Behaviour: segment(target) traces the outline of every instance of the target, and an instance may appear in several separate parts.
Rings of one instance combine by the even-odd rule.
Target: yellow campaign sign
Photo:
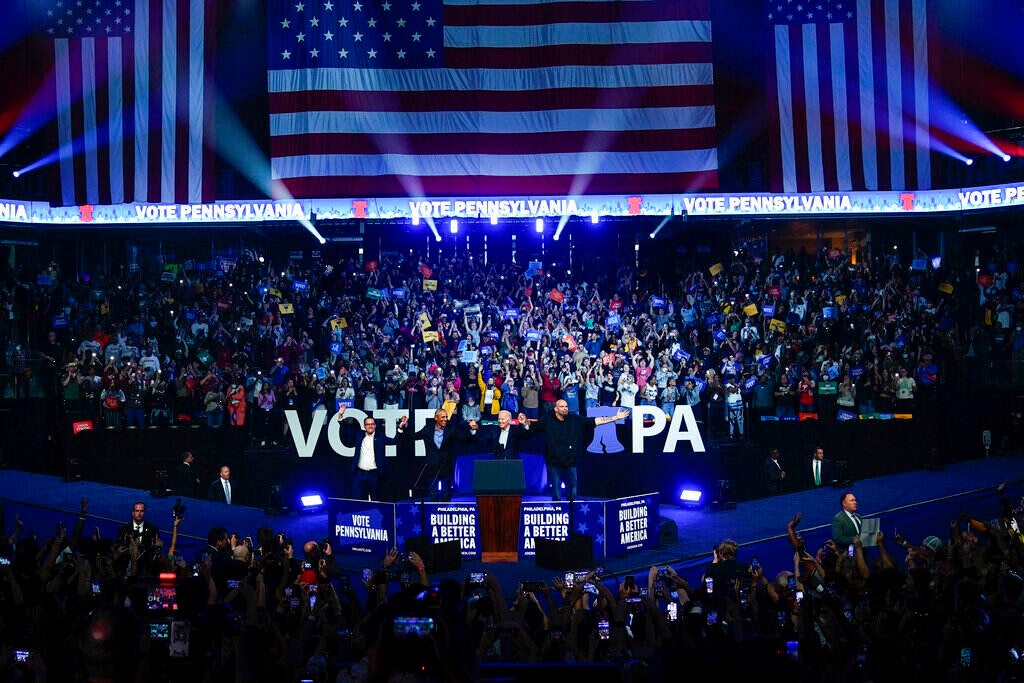
[[[278,307],[279,311],[282,315],[289,314],[294,314],[293,304],[289,303],[280,303]]]
[[[347,328],[347,321],[343,318],[335,318],[330,321],[330,323],[332,330],[341,330]]]
[[[781,320],[777,319],[772,319],[769,323],[769,329],[774,332],[785,333],[787,327],[785,322]]]
[[[281,291],[275,288],[270,288],[269,287],[268,292],[271,296],[278,298],[283,298]]]
[[[423,327],[431,327],[431,321],[429,315],[425,312],[419,313],[418,319]]]
[[[756,304],[751,303],[744,306],[743,311],[746,315],[752,317],[758,315],[758,308]]]
[[[844,295],[836,295],[835,297],[835,301],[838,306],[842,306],[846,303],[847,299],[848,298]]]
[[[943,282],[938,285],[938,289],[941,293],[948,294],[952,294],[954,291],[954,286],[950,283]]]
[[[437,289],[438,281],[433,279],[423,279],[423,291],[436,291]]]
[[[709,272],[712,277],[716,276],[723,271],[723,266],[720,262],[713,265],[709,268]]]
[[[437,331],[423,331],[422,334],[423,341],[426,343],[429,342],[438,342],[439,340]]]

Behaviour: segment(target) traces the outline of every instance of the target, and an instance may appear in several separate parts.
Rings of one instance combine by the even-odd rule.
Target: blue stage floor
[[[726,537],[741,544],[741,561],[757,555],[769,574],[792,566],[792,554],[785,537],[786,524],[797,511],[804,515],[801,527],[810,549],[819,547],[828,536],[831,517],[839,508],[840,489],[825,488],[742,502],[735,509],[718,511],[661,506],[660,516],[673,520],[678,528],[678,541],[659,548],[602,560],[608,576],[645,572],[651,565],[672,563],[685,577],[694,578],[709,559],[712,546]],[[881,529],[890,535],[895,528],[916,544],[929,534],[945,538],[950,523],[961,511],[986,521],[1000,514],[994,489],[1003,480],[1009,481],[1008,495],[1015,503],[1024,493],[1024,456],[1019,454],[955,463],[939,471],[922,470],[858,481],[853,486],[863,516],[881,516]],[[104,536],[113,536],[118,526],[127,520],[134,500],[144,500],[148,505],[147,519],[168,531],[176,498],[154,498],[148,492],[82,481],[63,483],[59,478],[10,470],[0,470],[0,497],[5,507],[7,533],[13,528],[14,514],[21,514],[28,530],[49,537],[59,520],[72,529],[82,497],[89,499],[88,533],[97,525]],[[267,525],[292,537],[298,546],[308,540],[320,540],[328,535],[327,514],[295,514],[271,516],[259,509],[188,499],[180,546],[188,558],[204,546],[207,529],[218,524],[242,535],[255,535],[256,529]],[[532,561],[490,564],[473,561],[446,575],[460,580],[470,571],[488,571],[498,576],[506,590],[512,590],[519,579],[550,579],[554,572],[537,568]],[[365,563],[365,557],[340,556],[340,564],[356,574]]]

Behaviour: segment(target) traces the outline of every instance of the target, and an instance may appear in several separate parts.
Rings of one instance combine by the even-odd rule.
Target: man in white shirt
[[[520,413],[518,417],[518,424],[512,424],[512,416],[510,411],[502,410],[498,413],[497,428],[492,431],[487,442],[494,459],[519,459],[519,440],[530,437],[532,433],[526,428],[527,422],[525,414]]]
[[[341,440],[344,445],[356,450],[352,466],[352,498],[362,500],[379,500],[380,484],[386,473],[385,446],[397,444],[397,440],[376,431],[376,420],[368,415],[364,420],[362,431],[350,428],[341,430]],[[343,421],[346,407],[343,403],[335,417],[339,422]],[[403,430],[409,418],[402,415],[397,429]]]
[[[121,526],[118,532],[118,544],[122,550],[126,551],[133,543],[137,545],[139,550],[139,557],[143,556],[159,544],[159,533],[156,526],[145,521],[146,503],[137,500],[133,505],[131,522]]]

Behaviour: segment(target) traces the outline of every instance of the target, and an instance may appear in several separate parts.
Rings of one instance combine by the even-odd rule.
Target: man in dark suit
[[[229,504],[237,504],[237,493],[230,479],[230,468],[226,465],[220,467],[220,476],[209,485],[208,489],[207,500]]]
[[[399,425],[399,433],[413,440],[423,440],[426,452],[425,469],[420,478],[421,482],[429,485],[431,498],[447,502],[451,500],[451,493],[455,459],[453,448],[455,442],[470,442],[473,438],[472,434],[450,422],[448,412],[439,408],[435,413],[433,424],[428,424],[416,432],[405,433],[405,417]],[[469,423],[470,430],[476,431],[478,425],[474,422]]]
[[[522,426],[526,423],[526,415],[521,413],[518,417],[518,424],[511,424],[512,416],[510,411],[502,410],[498,413],[497,422],[497,427],[489,430],[486,439],[487,448],[494,458],[500,460],[514,460],[519,459],[519,440],[531,438],[532,432]]]
[[[362,430],[352,426],[343,427],[340,436],[343,444],[356,450],[352,465],[352,498],[363,500],[378,500],[381,481],[386,475],[385,446],[397,444],[397,440],[376,430],[376,420],[368,415],[364,420]],[[336,416],[338,422],[343,422],[346,406],[342,403]],[[404,416],[399,421],[399,431],[403,430],[408,418]]]
[[[786,477],[786,472],[781,461],[779,451],[776,447],[770,450],[768,458],[764,461],[764,473],[766,490],[769,495],[780,494],[783,490],[784,484]]]
[[[830,486],[834,478],[832,465],[831,461],[825,459],[823,448],[819,446],[815,448],[809,461],[804,469],[805,473],[806,484],[805,488],[809,488],[813,489]]]
[[[185,497],[195,497],[200,481],[193,467],[195,458],[191,451],[184,451],[182,454],[182,460],[177,467],[175,473],[175,491],[178,496]]]
[[[123,556],[128,558],[135,557],[130,574],[134,575],[136,570],[156,554],[161,545],[158,528],[153,524],[145,521],[146,505],[143,501],[136,501],[133,505],[131,522],[120,527],[117,536],[119,550]],[[119,568],[119,573],[123,570]]]

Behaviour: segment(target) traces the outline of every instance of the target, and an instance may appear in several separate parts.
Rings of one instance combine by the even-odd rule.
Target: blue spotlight
[[[597,212],[596,211],[591,214],[591,223],[594,224],[598,224],[599,220],[599,216]]]
[[[493,213],[490,217],[490,224],[493,225],[497,225],[498,223],[498,215]]]
[[[697,489],[683,489],[679,497],[684,506],[693,507],[698,507],[701,503],[703,495],[701,490]]]
[[[13,170],[12,176],[16,179],[20,177],[21,173],[21,171],[19,170],[15,170],[14,172]]]
[[[965,165],[969,166],[973,165],[974,161],[973,159],[969,158],[968,158],[964,160]]]
[[[537,233],[543,233],[544,229],[544,222],[542,218],[537,218],[535,224]]]
[[[1001,156],[1002,160],[1007,163],[1011,161],[1012,157],[1008,154],[1004,152]]]
[[[451,219],[449,225],[450,230],[451,234],[458,234],[458,221],[455,219]]]
[[[300,500],[303,510],[308,512],[316,510],[323,506],[323,499],[320,493],[311,493],[300,496]]]

